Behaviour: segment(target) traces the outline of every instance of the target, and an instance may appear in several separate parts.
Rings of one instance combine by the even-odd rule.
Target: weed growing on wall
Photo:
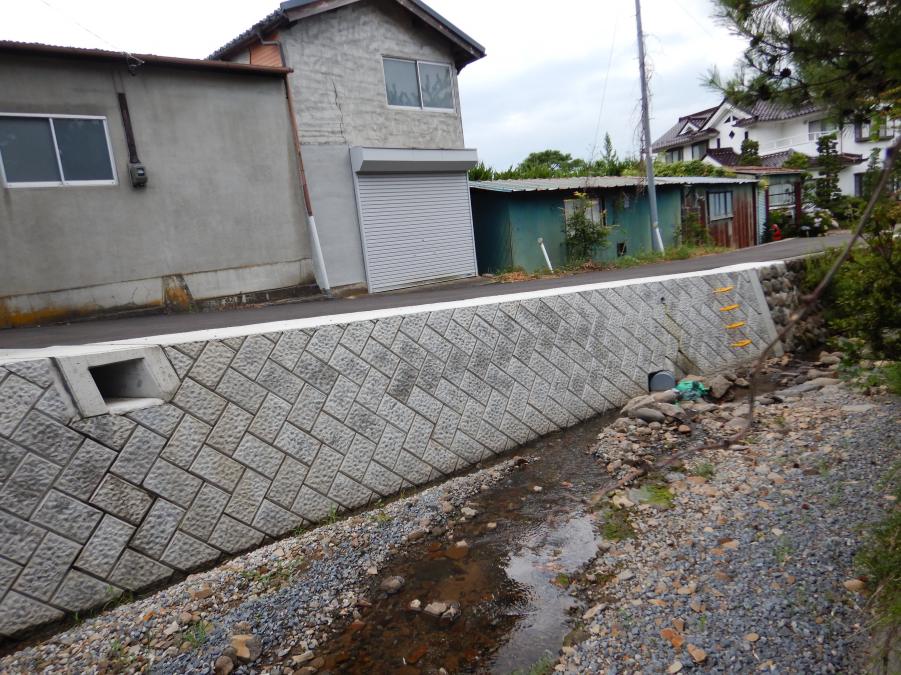
[[[607,247],[610,229],[604,222],[603,213],[596,221],[593,215],[593,207],[595,202],[584,192],[575,192],[576,204],[572,211],[565,221],[565,231],[567,254],[570,263],[579,263],[591,259],[596,251]]]

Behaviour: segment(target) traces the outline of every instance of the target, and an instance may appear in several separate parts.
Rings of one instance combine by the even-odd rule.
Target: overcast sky
[[[499,169],[516,163],[531,151],[553,148],[587,158],[608,131],[621,155],[638,152],[639,86],[633,0],[426,0],[431,6],[487,48],[487,57],[466,67],[459,77],[467,147],[478,147],[480,158]],[[2,0],[1,39],[201,58],[275,9],[279,0],[156,0],[140,3],[117,0]],[[714,21],[712,0],[643,0],[642,11],[652,78],[652,136],[659,136],[681,115],[716,104],[720,98],[700,85],[700,78],[712,64],[728,73],[739,56],[744,43]]]

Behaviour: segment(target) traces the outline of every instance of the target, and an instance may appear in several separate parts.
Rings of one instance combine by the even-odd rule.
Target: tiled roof
[[[220,59],[225,58],[230,55],[234,51],[242,47],[246,44],[256,39],[258,35],[270,32],[288,20],[281,8],[279,8],[262,19],[218,49],[208,56],[209,59]]]
[[[652,143],[652,150],[657,151],[713,137],[717,134],[708,134],[710,130],[690,132],[683,134],[679,134],[688,121],[698,128],[702,127],[719,107],[717,106],[680,117],[677,123]]]
[[[732,148],[711,148],[713,149],[708,149],[706,155],[722,166],[733,166],[739,164],[739,156]]]
[[[734,126],[749,126],[759,122],[786,120],[814,113],[821,109],[818,105],[810,104],[796,108],[768,101],[759,101],[748,111],[751,117],[737,122]]]

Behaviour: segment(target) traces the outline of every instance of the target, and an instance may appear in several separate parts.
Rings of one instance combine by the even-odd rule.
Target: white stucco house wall
[[[732,167],[738,164],[742,141],[747,138],[758,142],[763,167],[779,167],[794,151],[814,158],[817,154],[817,141],[821,136],[834,133],[837,137],[837,149],[845,162],[839,174],[839,186],[844,195],[860,195],[861,178],[865,172],[870,153],[875,149],[884,150],[898,132],[898,121],[892,121],[882,126],[874,136],[869,124],[846,124],[841,129],[827,119],[826,112],[814,105],[795,109],[767,102],[758,102],[748,111],[725,100],[717,106],[681,117],[672,127],[653,143],[652,148],[656,155],[666,161],[699,159],[718,166]]]

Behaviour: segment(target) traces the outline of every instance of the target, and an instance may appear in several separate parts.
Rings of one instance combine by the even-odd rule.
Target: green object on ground
[[[684,400],[691,401],[699,399],[709,392],[709,388],[705,386],[700,382],[696,380],[686,380],[679,381],[675,389],[680,400]]]

